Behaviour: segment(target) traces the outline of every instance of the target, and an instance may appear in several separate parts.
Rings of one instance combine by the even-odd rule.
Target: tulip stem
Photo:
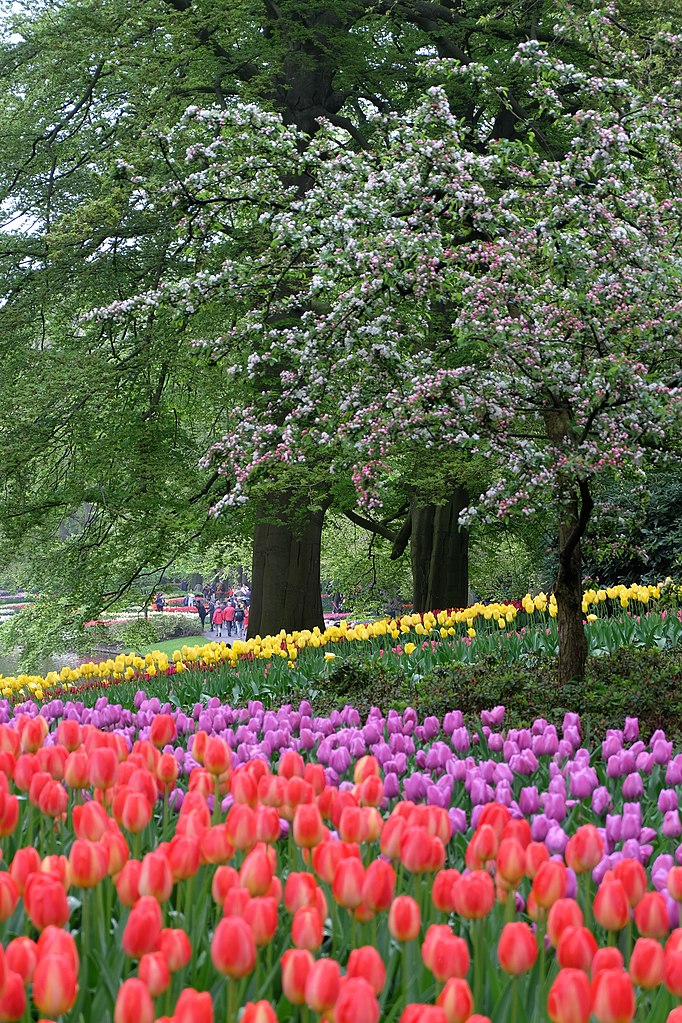
[[[483,920],[474,920],[472,923],[472,941],[474,957],[474,1008],[477,1013],[482,1013],[482,995],[484,966],[483,963],[483,944],[482,940],[483,932]]]
[[[591,875],[589,870],[581,874],[581,882],[583,889],[583,898],[584,906],[583,906],[585,926],[589,931],[593,932],[592,915],[591,886]]]
[[[408,987],[408,967],[407,942],[402,942],[401,945],[402,969],[402,991],[403,1007],[405,1008],[408,1003],[408,997],[407,993]]]
[[[520,1003],[520,991],[519,987],[520,983],[520,979],[518,976],[514,976],[512,983],[512,995],[511,1018],[511,1023],[518,1023]]]
[[[235,1023],[236,1018],[235,1013],[235,982],[228,978],[227,985],[227,1008],[226,1023]]]
[[[220,783],[219,775],[215,775],[214,786],[214,796],[213,817],[212,821],[213,825],[217,825],[220,821],[221,812]]]

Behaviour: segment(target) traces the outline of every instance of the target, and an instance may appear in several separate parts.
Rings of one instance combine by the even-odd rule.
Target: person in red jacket
[[[235,608],[233,602],[228,602],[223,611],[223,623],[226,624],[228,637],[232,635],[232,630],[235,614]]]
[[[212,625],[216,628],[217,636],[221,638],[222,632],[222,627],[224,610],[222,604],[218,603],[213,613]]]

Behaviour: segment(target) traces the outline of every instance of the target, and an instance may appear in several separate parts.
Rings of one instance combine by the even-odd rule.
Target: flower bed
[[[484,713],[476,731],[465,728],[460,712],[420,721],[413,710],[361,717],[352,707],[315,719],[308,704],[268,712],[258,701],[237,709],[214,699],[186,714],[139,693],[131,711],[101,699],[93,709],[56,700],[42,706],[0,704],[0,830],[7,869],[0,874],[4,956],[0,957],[0,1019],[20,1021],[31,1003],[43,1017],[148,1023],[171,1012],[176,1023],[253,1023],[318,1018],[340,1023],[375,1023],[379,1018],[414,1023],[541,1021],[587,1023],[591,1012],[600,1023],[639,1018],[676,1022],[682,989],[682,931],[679,926],[682,874],[677,786],[682,782],[682,758],[662,732],[640,738],[635,717],[597,743],[588,743],[576,714],[567,714],[560,729],[537,719],[529,729],[505,731],[502,706]]]
[[[282,691],[290,687],[293,671],[297,682],[319,675],[339,651],[352,657],[355,650],[362,659],[381,658],[410,664],[410,674],[423,674],[436,666],[457,663],[473,664],[492,654],[509,664],[530,656],[552,656],[557,650],[555,598],[542,594],[511,603],[477,603],[463,610],[428,612],[351,626],[344,620],[323,630],[316,629],[236,641],[229,647],[223,642],[180,648],[170,657],[158,651],[143,658],[131,653],[40,676],[23,675],[0,678],[0,696],[20,700],[29,695],[40,701],[71,687],[98,686],[126,682],[148,682],[151,677],[187,672],[203,675],[209,670],[239,671],[242,685],[246,679],[250,693],[257,695],[265,673],[270,691]],[[676,587],[662,586],[622,586],[585,592],[583,603],[591,653],[604,654],[626,646],[666,648],[682,643],[682,609],[665,605],[680,596]],[[223,693],[233,687],[226,676]]]

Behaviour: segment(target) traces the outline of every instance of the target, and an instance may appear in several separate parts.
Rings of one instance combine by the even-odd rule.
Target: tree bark
[[[570,504],[559,525],[559,557],[560,563],[554,590],[557,603],[557,618],[559,653],[559,682],[562,686],[571,681],[580,682],[584,680],[588,646],[583,623],[582,598],[582,568],[580,539],[569,549],[570,540],[579,526],[578,501],[574,500]]]
[[[309,513],[302,527],[294,533],[288,526],[262,522],[256,525],[254,537],[248,638],[276,634],[283,628],[288,632],[316,627],[323,628],[323,615],[320,582],[320,549],[324,510]]]
[[[416,495],[412,498],[411,517],[412,522],[411,543],[411,559],[413,578],[413,602],[415,611],[423,611],[465,607],[468,601],[468,530],[460,526],[458,521],[459,515],[468,502],[468,494],[461,488],[456,488],[447,504],[419,506]]]

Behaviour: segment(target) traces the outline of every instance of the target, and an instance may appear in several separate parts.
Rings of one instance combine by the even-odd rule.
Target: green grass
[[[134,651],[141,656],[156,650],[167,653],[170,658],[175,650],[180,650],[184,644],[190,647],[198,644],[203,645],[209,641],[203,634],[191,636],[181,636],[161,641]]]

